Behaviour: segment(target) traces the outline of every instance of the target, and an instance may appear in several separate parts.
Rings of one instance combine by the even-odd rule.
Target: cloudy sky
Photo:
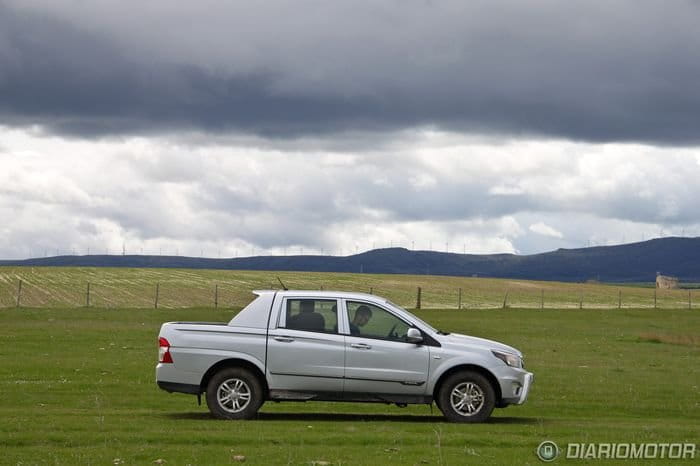
[[[202,0],[196,2],[101,0],[0,0],[0,259],[72,253],[137,253],[227,257],[257,254],[342,253],[392,246],[474,253],[509,252],[528,254],[560,248],[630,242],[662,236],[700,236],[700,1],[665,2],[638,0],[570,2],[537,0],[489,1],[405,0],[361,1],[288,0],[253,2]]]

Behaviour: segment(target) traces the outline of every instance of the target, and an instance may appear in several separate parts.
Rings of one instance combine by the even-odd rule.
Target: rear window
[[[312,331],[326,333],[337,333],[338,326],[337,313],[337,301],[324,299],[286,299],[286,305],[285,328],[296,330]]]

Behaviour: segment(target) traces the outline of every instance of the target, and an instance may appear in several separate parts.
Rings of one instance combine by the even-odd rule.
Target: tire
[[[438,406],[448,420],[452,422],[473,423],[485,422],[490,416],[495,406],[495,394],[493,386],[484,376],[476,372],[468,371],[462,371],[449,376],[441,385],[438,394]]]
[[[214,417],[221,419],[251,419],[255,417],[264,400],[263,388],[257,376],[245,368],[227,368],[219,371],[209,381],[206,392],[206,399],[209,410]]]

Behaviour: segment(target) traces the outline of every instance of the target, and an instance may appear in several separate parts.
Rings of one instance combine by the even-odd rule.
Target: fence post
[[[619,289],[618,304],[618,309],[621,309],[622,295],[621,289],[620,291]]]
[[[507,300],[509,292],[507,291],[506,291],[503,302],[502,308],[505,309],[507,306]]]
[[[580,293],[579,309],[582,309],[583,307],[583,292]]]
[[[459,288],[458,303],[458,309],[461,309],[462,307],[462,288]]]
[[[688,296],[688,309],[692,309],[692,301],[691,296],[691,292],[689,289]]]
[[[22,283],[22,279],[19,279],[18,286],[17,298],[16,303],[16,307],[18,308],[20,307],[21,299]]]
[[[215,292],[214,299],[215,309],[218,308],[218,284],[215,284]]]
[[[417,287],[417,296],[416,309],[421,309],[421,287]]]
[[[154,308],[156,309],[158,308],[159,292],[159,283],[157,283],[156,286],[156,291],[155,295]]]
[[[544,291],[542,288],[541,293],[541,309],[544,309]]]
[[[657,309],[657,290],[655,287],[654,292],[654,309]]]
[[[369,292],[369,294],[373,294],[373,287],[370,287]]]
[[[86,298],[86,307],[90,307],[90,282],[87,283]]]

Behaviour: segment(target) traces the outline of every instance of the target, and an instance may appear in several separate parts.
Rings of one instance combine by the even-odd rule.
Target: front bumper
[[[503,368],[495,374],[498,379],[500,384],[502,400],[500,405],[517,405],[522,404],[526,401],[534,379],[534,374],[521,369],[515,369],[509,368]]]
[[[516,404],[523,404],[526,400],[531,386],[534,379],[534,374],[530,373],[526,373],[524,378],[524,382],[518,400]]]

